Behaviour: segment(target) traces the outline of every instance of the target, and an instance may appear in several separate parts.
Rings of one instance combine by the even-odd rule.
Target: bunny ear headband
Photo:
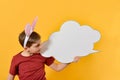
[[[32,25],[28,24],[25,26],[25,36],[26,34],[24,41],[24,48],[25,48],[29,38],[31,34],[34,30],[34,28],[38,19],[38,17],[36,17],[33,22]]]

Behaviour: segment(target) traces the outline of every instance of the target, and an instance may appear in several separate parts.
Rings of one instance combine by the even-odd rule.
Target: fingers
[[[81,56],[77,56],[75,57],[73,62],[78,62],[80,60]]]

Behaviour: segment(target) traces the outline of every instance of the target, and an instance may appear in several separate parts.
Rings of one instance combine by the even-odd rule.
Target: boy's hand
[[[73,61],[74,62],[78,62],[80,60],[81,56],[76,56]]]
[[[49,41],[45,41],[41,44],[40,49],[40,53],[44,53],[48,48],[49,45]]]

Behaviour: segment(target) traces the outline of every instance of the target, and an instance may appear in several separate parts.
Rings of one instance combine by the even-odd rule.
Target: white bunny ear
[[[26,46],[27,42],[29,38],[29,37],[33,31],[35,26],[38,19],[38,17],[36,17],[33,22],[32,25],[28,24],[25,26],[25,36],[26,34],[24,41],[24,49]]]
[[[25,32],[26,36],[30,36],[31,32],[31,28],[30,24],[27,24],[25,27]]]
[[[38,18],[39,17],[35,17],[35,18],[31,26],[32,28],[33,31],[34,29],[34,28],[37,22]]]

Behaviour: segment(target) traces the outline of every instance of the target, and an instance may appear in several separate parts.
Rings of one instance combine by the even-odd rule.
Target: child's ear
[[[30,48],[26,46],[24,49],[25,50],[29,49]]]

